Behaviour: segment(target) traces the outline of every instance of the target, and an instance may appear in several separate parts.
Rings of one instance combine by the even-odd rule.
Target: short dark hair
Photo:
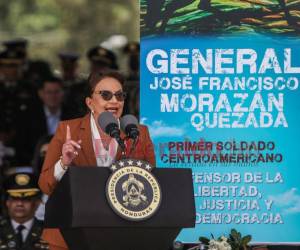
[[[94,91],[94,90],[96,86],[102,79],[107,78],[113,78],[115,79],[123,86],[125,82],[125,78],[124,77],[120,72],[113,70],[104,70],[100,71],[93,71],[89,76],[87,80],[88,81],[87,86],[86,93],[86,97],[90,97]]]
[[[57,77],[53,76],[50,76],[44,79],[43,80],[40,86],[40,89],[43,89],[45,87],[46,83],[55,83],[59,84],[62,89],[63,87],[63,83],[61,79]]]

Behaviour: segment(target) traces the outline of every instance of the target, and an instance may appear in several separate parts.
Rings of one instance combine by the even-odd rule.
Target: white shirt
[[[55,114],[51,113],[49,109],[45,106],[44,105],[44,110],[47,122],[47,127],[49,136],[54,134],[59,123],[61,114],[61,110],[59,109]]]
[[[25,242],[28,235],[32,227],[34,222],[34,218],[22,224],[25,228],[22,231],[22,238],[23,242]],[[17,227],[21,224],[19,223],[18,223],[12,219],[11,222],[11,223],[16,234],[18,233]]]
[[[45,211],[45,205],[48,199],[48,195],[44,194],[43,193],[41,200],[41,202],[38,207],[35,213],[35,217],[39,220],[40,220],[44,221]]]
[[[91,130],[92,134],[93,146],[98,167],[109,167],[116,157],[118,145],[117,141],[115,139],[111,139],[108,150],[106,150],[103,146],[100,134],[96,125],[93,115],[91,115],[90,118]],[[60,164],[60,160],[56,162],[54,172],[54,176],[57,181],[60,181],[64,174],[65,174],[66,170],[62,169],[61,165]]]
[[[98,129],[95,121],[93,115],[91,115],[91,119],[90,119],[92,134],[93,146],[97,163],[97,166],[108,167],[114,162],[117,152],[118,144],[116,140],[112,138],[110,141],[109,146],[107,151],[103,145],[102,140]]]

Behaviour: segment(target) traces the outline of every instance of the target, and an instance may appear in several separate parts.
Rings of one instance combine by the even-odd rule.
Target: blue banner
[[[220,12],[222,6],[217,5],[206,7],[204,1],[190,1],[190,5],[184,7],[176,6],[176,11],[168,11],[172,6],[173,1],[167,1],[162,9],[161,20],[157,17],[150,18],[151,10],[143,1],[141,7],[148,15],[143,16],[142,34],[141,75],[141,122],[149,126],[156,149],[157,165],[161,167],[183,167],[192,168],[196,206],[196,228],[183,230],[177,238],[185,243],[198,241],[199,236],[222,235],[234,228],[253,237],[253,242],[296,242],[300,243],[300,235],[298,227],[300,223],[300,192],[299,188],[300,162],[297,144],[300,137],[298,125],[300,121],[299,111],[300,52],[298,32],[286,16],[281,16],[281,26],[271,18],[280,18],[279,14],[285,6],[275,5],[275,1],[269,1],[271,13],[265,13],[266,5],[237,6],[232,2],[226,2],[226,11]],[[227,14],[231,5],[236,16]],[[240,21],[237,25],[231,20],[232,16]],[[201,22],[202,26],[195,26]]]

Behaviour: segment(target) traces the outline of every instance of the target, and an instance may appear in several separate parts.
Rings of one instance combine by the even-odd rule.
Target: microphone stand
[[[126,157],[126,147],[124,142],[125,141],[120,138],[122,137],[117,137],[115,138],[117,142],[121,149],[121,159],[125,159]]]
[[[127,158],[130,158],[130,156],[135,148],[137,144],[138,140],[138,136],[137,138],[133,139],[133,142],[130,148]],[[131,139],[132,138],[128,136],[126,137],[125,137],[124,141],[129,140],[127,139]]]

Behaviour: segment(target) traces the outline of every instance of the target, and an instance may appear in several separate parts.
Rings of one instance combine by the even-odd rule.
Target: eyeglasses
[[[127,95],[127,93],[122,91],[118,91],[114,93],[110,91],[106,90],[102,90],[98,91],[94,91],[94,93],[101,95],[102,98],[106,101],[110,101],[113,97],[114,96],[116,97],[117,101],[121,102],[124,101]]]

